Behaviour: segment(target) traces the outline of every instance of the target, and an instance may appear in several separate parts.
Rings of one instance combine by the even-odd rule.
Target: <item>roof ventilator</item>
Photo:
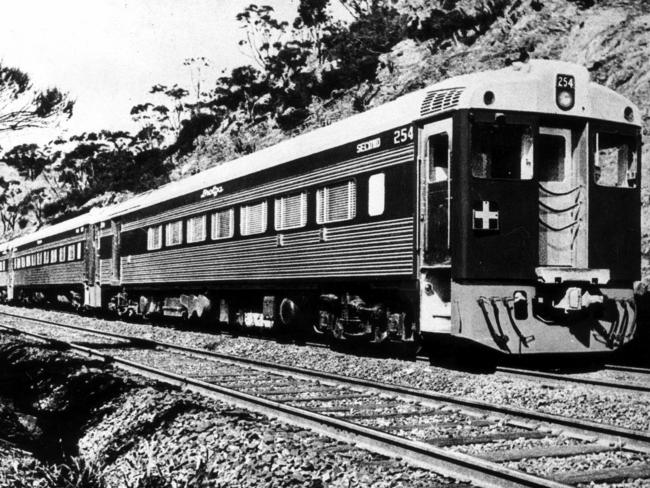
[[[429,116],[456,107],[459,101],[461,95],[464,89],[462,86],[454,88],[435,90],[428,92],[422,103],[420,111],[420,116],[423,117]]]

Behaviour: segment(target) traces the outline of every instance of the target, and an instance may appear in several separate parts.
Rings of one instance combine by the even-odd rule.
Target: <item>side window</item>
[[[225,210],[216,212],[211,215],[211,238],[214,240],[230,238],[234,235],[234,209],[232,208]]]
[[[182,221],[177,221],[166,224],[165,229],[166,236],[165,243],[166,246],[171,246],[180,245],[182,242]]]
[[[385,173],[379,173],[370,176],[368,182],[368,212],[369,216],[377,216],[383,214],[385,209]]]
[[[69,261],[73,261],[76,259],[76,255],[75,250],[76,249],[74,244],[68,246],[68,255],[67,260]]]
[[[190,243],[203,242],[206,238],[206,216],[202,216],[194,217],[187,220],[187,242]]]
[[[449,137],[447,133],[435,134],[429,138],[428,159],[428,179],[429,183],[447,181],[449,177]]]
[[[472,126],[471,137],[471,151],[470,156],[473,177],[486,178],[520,180],[530,180],[533,176],[533,141],[531,126],[498,124],[477,123]]]
[[[162,248],[162,225],[158,225],[156,226],[152,226],[147,229],[147,250],[156,250]]]
[[[66,249],[65,247],[61,247],[60,249],[59,247],[59,262],[65,262],[66,258]]]
[[[244,236],[265,233],[267,226],[267,202],[265,201],[256,204],[241,206],[240,211],[240,233]]]
[[[595,183],[601,186],[625,188],[632,188],[636,187],[637,168],[637,149],[634,137],[611,133],[599,132],[596,135],[596,145],[594,157],[594,175]]]
[[[36,263],[38,266],[42,265],[43,254],[42,252],[38,252],[36,256]]]
[[[51,252],[51,263],[57,263],[58,259],[58,254],[57,249],[52,249]]]
[[[82,260],[83,256],[82,255],[82,243],[80,242],[76,244],[77,249],[76,250],[76,256],[78,260]]]
[[[353,179],[345,182],[331,185],[318,189],[317,194],[317,223],[320,224],[348,220],[353,219],[356,215],[356,183]]]
[[[47,250],[43,252],[43,262],[44,264],[48,264],[50,263],[51,251],[49,250]]]
[[[285,196],[275,199],[275,230],[283,230],[304,227],[307,222],[307,193],[303,192],[298,194],[290,196]]]

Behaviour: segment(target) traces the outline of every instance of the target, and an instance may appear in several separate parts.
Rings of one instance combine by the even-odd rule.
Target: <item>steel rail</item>
[[[624,365],[606,364],[604,367],[607,369],[619,371],[637,373],[646,374],[650,374],[650,368],[636,367]]]
[[[128,360],[69,342],[22,330],[13,326],[0,324],[0,328],[14,334],[20,334],[64,348],[82,353],[87,356],[99,359],[145,377],[162,381],[180,388],[199,393],[297,425],[304,427],[390,457],[400,457],[414,465],[457,479],[468,480],[480,486],[489,487],[514,487],[565,488],[569,485],[531,475],[510,469],[498,464],[476,457],[443,449],[424,442],[408,440],[398,436],[308,410],[299,408],[225,387],[209,383]]]
[[[598,436],[604,440],[614,443],[628,442],[630,448],[645,452],[650,452],[650,433],[586,420],[511,406],[492,404],[487,402],[426,390],[341,375],[254,359],[225,354],[176,344],[120,334],[89,328],[60,323],[42,319],[31,318],[5,312],[0,313],[17,318],[128,341],[152,348],[160,347],[178,351],[203,358],[221,360],[253,367],[271,372],[295,375],[304,379],[322,380],[344,386],[354,385],[385,394],[395,394],[407,399],[430,404],[430,402],[451,404],[484,413],[488,412],[523,419],[529,423],[526,427],[531,427],[531,421],[567,428],[575,434],[582,436]]]
[[[496,369],[501,372],[519,376],[535,377],[552,380],[560,382],[565,382],[595,386],[605,387],[614,389],[650,393],[650,386],[628,383],[618,383],[611,381],[586,378],[578,378],[555,373],[551,373],[542,371],[514,368],[498,366]]]

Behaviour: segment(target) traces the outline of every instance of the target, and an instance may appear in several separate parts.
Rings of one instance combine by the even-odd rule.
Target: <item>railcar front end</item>
[[[640,278],[640,120],[639,110],[623,97],[588,80],[588,71],[576,65],[556,62],[532,62],[521,67],[474,78],[470,88],[454,87],[459,109],[450,116],[420,122],[419,139],[421,186],[420,328],[423,334],[445,334],[468,339],[511,354],[601,351],[612,351],[631,340],[637,327],[633,283]],[[432,97],[451,97],[448,87]]]

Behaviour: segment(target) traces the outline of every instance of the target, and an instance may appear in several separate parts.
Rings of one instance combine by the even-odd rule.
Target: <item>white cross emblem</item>
[[[482,208],[479,210],[473,209],[473,229],[478,230],[498,230],[499,226],[499,213],[496,208],[492,209],[491,207],[496,207],[496,205],[488,201],[482,201]]]

